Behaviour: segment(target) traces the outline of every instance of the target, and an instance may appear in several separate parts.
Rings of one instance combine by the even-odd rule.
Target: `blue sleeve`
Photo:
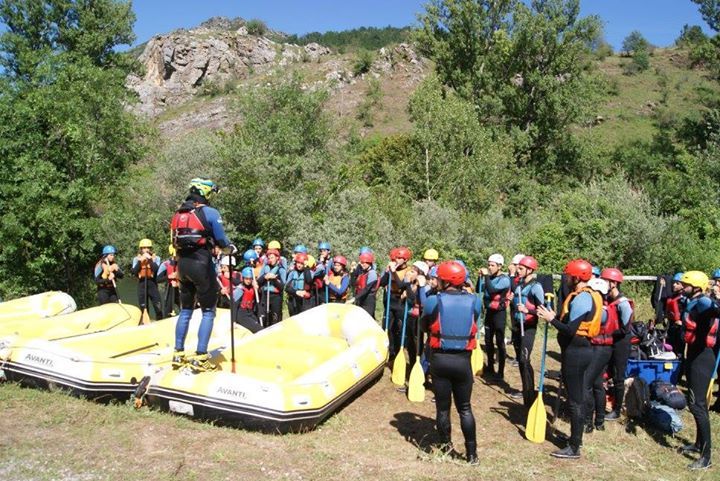
[[[502,276],[498,276],[489,280],[487,289],[489,293],[493,294],[499,292],[510,289],[511,285],[510,277],[503,275]]]
[[[367,285],[373,285],[377,282],[378,278],[377,274],[375,270],[371,269],[368,273],[367,280]]]
[[[534,300],[533,304],[538,305],[544,305],[544,290],[542,286],[538,281],[531,288],[530,294]]]
[[[226,236],[223,225],[223,222],[219,212],[212,207],[206,206],[204,210],[205,217],[211,228],[213,237],[220,247],[226,247],[231,243]]]
[[[344,275],[341,281],[340,287],[336,287],[333,283],[328,283],[328,289],[332,291],[335,295],[343,295],[347,290],[349,286],[349,276]]]
[[[699,315],[710,309],[714,309],[715,305],[709,297],[705,296],[702,296],[697,299],[696,305],[695,303],[695,308]]]
[[[482,299],[480,295],[475,295],[474,312],[476,323],[480,326],[483,324],[482,319],[482,315],[483,303]]]
[[[569,320],[568,325],[574,325],[576,330],[579,325],[593,309],[593,302],[591,294],[587,292],[582,292],[574,298],[570,305]]]
[[[485,277],[481,275],[480,275],[476,283],[476,292],[481,294],[484,290],[485,282]]]
[[[286,281],[287,276],[287,272],[285,268],[281,266],[278,270],[278,276],[280,280],[280,281],[283,285]]]
[[[633,312],[629,301],[625,300],[620,302],[617,307],[620,321],[621,321],[623,326],[627,326],[632,316]]]
[[[432,316],[433,312],[437,307],[437,296],[427,296],[426,300],[423,306],[421,318],[424,319]]]

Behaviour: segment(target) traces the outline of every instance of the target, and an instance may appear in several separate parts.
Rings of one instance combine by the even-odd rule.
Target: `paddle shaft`
[[[385,321],[385,331],[387,332],[389,329],[389,315],[390,311],[391,293],[392,271],[388,269],[388,277],[386,306]]]
[[[709,406],[712,395],[712,388],[714,384],[714,380],[717,378],[717,374],[718,368],[720,364],[720,351],[719,351],[715,361],[714,368],[713,370],[711,379],[709,384],[706,399],[707,397],[707,403]]]
[[[235,309],[234,302],[233,263],[233,259],[230,253],[228,265],[229,271],[229,287],[230,315],[231,353],[232,372],[235,372],[234,332],[235,324]]]
[[[122,302],[119,295],[114,277],[111,280],[112,284],[118,298],[118,303],[121,304],[122,304]],[[110,264],[108,259],[105,256],[105,261],[108,267],[108,269],[110,268]]]

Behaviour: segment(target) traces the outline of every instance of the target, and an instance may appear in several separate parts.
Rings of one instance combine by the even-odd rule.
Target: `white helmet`
[[[519,263],[525,256],[524,254],[516,254],[512,259],[511,264],[513,264],[518,265]]]
[[[592,289],[604,295],[608,294],[609,288],[609,283],[605,279],[597,278],[591,278],[588,282],[588,286]]]
[[[417,262],[413,263],[413,267],[414,267],[421,271],[421,273],[425,276],[427,276],[429,269],[429,267],[427,263],[423,261],[415,261]]]
[[[220,262],[221,266],[229,266],[231,263],[233,267],[234,265],[235,267],[236,263],[234,257],[225,255],[226,256],[222,256]]]
[[[504,257],[500,254],[495,254],[489,255],[488,262],[493,262],[499,265],[503,265],[504,263]]]

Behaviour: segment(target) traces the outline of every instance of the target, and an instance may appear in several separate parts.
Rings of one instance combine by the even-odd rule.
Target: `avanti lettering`
[[[217,388],[217,393],[230,396],[235,397],[239,399],[246,399],[246,392],[230,388],[226,388],[221,386]]]
[[[51,359],[43,357],[30,353],[25,355],[25,360],[33,363],[38,364],[49,367],[53,367],[55,362]]]

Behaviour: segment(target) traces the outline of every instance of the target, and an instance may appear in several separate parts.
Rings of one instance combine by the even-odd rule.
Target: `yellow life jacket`
[[[589,338],[599,335],[601,328],[602,310],[603,304],[602,297],[600,293],[588,287],[583,288],[573,292],[568,295],[563,304],[561,312],[561,319],[564,320],[569,313],[569,306],[573,299],[582,292],[587,292],[591,294],[593,303],[592,319],[580,322],[576,335]]]
[[[405,274],[409,271],[410,267],[406,265],[403,269],[397,269],[394,273],[390,272],[391,276],[392,274],[391,295],[394,297],[401,297],[402,291],[400,288],[400,283],[405,279]]]
[[[346,274],[337,275],[334,272],[329,275],[329,282],[339,289]],[[346,300],[348,296],[349,288],[345,290],[342,296],[338,297],[332,290],[329,290],[329,298],[336,300]]]

